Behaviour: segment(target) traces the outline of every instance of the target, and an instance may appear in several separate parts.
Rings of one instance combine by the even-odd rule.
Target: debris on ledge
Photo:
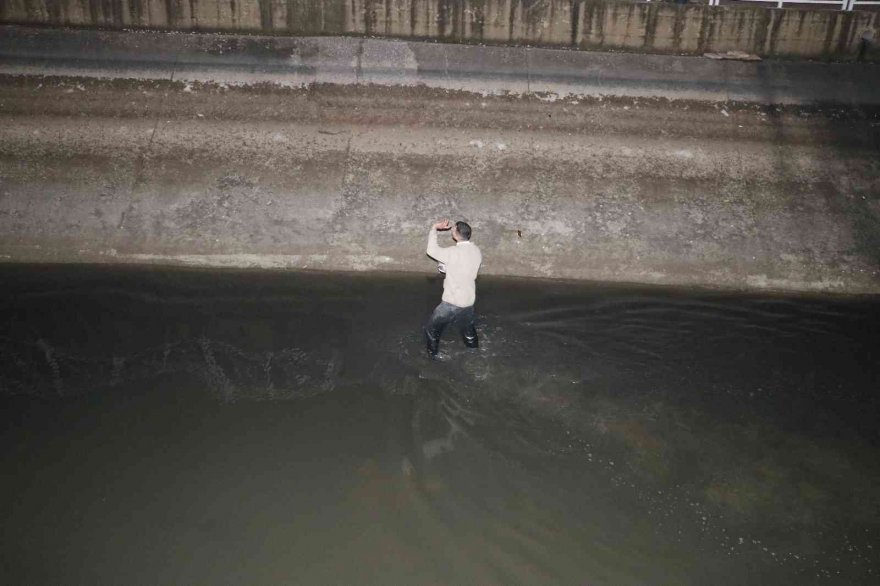
[[[741,51],[729,51],[722,53],[705,53],[703,56],[710,59],[719,60],[757,61],[761,61],[761,57]]]

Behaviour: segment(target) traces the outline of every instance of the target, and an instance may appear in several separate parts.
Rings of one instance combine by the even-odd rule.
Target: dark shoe
[[[479,347],[479,341],[477,336],[469,337],[464,335],[464,342],[466,347],[469,348],[475,349]]]

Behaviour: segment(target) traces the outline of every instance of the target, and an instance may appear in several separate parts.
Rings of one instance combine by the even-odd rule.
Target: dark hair
[[[462,221],[457,221],[455,227],[462,240],[467,241],[471,239],[472,229],[470,225]]]

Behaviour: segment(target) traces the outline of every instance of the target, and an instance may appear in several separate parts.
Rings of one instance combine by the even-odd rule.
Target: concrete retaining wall
[[[5,0],[0,3],[0,21],[11,23],[186,30],[213,30],[304,35],[369,35],[441,39],[446,41],[531,44],[596,49],[691,54],[736,50],[767,56],[834,59],[856,59],[866,32],[880,37],[880,13],[729,7],[575,0]],[[876,59],[879,52],[875,43],[863,57]]]
[[[544,100],[415,87],[319,85],[305,88],[245,87],[177,81],[136,81],[30,77],[0,78],[0,262],[138,262],[210,266],[435,272],[437,267],[424,255],[428,225],[443,217],[471,221],[484,256],[483,274],[758,289],[880,294],[880,175],[875,118],[826,106],[790,108],[626,98]]]

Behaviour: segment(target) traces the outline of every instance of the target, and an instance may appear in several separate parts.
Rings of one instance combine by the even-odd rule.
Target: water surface
[[[876,298],[828,298],[751,295],[481,278],[477,289],[481,349],[469,352],[449,331],[437,363],[424,356],[418,327],[440,298],[438,277],[337,275],[88,267],[0,266],[0,420],[4,515],[0,577],[4,583],[51,584],[293,583],[308,584],[880,584],[880,359],[880,304]]]

